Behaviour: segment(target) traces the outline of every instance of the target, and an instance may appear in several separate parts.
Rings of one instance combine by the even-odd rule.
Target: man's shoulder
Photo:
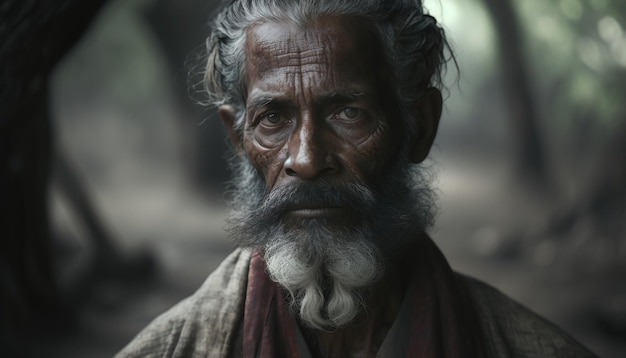
[[[132,340],[116,357],[140,357],[147,356],[182,357],[208,356],[215,357],[227,356],[234,343],[234,337],[238,332],[244,304],[248,269],[251,254],[250,250],[238,248],[227,257],[208,277],[197,291],[155,319]]]
[[[486,283],[470,277],[459,275],[460,280],[464,283],[473,299],[489,352],[489,356],[500,357],[518,357],[522,358],[531,357],[594,357],[596,356],[558,327]]]

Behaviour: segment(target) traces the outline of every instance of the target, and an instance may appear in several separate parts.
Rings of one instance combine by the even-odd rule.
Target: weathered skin
[[[285,21],[260,23],[248,29],[246,40],[246,85],[247,90],[245,123],[242,138],[233,131],[234,112],[230,106],[221,106],[220,114],[242,155],[248,156],[264,180],[268,191],[296,181],[312,183],[322,178],[338,184],[357,183],[368,187],[375,192],[381,189],[383,179],[400,151],[401,125],[393,78],[383,57],[384,50],[374,29],[363,19],[342,17],[321,17],[303,25]],[[379,282],[373,290],[368,302],[368,315],[348,329],[339,329],[333,332],[308,332],[307,339],[313,352],[327,356],[375,356],[377,351],[396,315],[405,293],[408,278],[400,272],[388,272],[387,277]],[[415,116],[421,129],[419,137],[414,139],[414,153],[410,157],[416,162],[422,161],[430,148],[439,116],[441,97],[437,90],[429,90],[426,101],[414,104]],[[291,211],[284,214],[302,219],[323,217],[337,220],[342,225],[350,225],[350,208],[330,208],[314,206]]]
[[[252,27],[247,34],[247,104],[243,143],[244,151],[261,172],[269,189],[294,180],[313,180],[321,178],[374,186],[397,149],[393,139],[392,129],[397,122],[393,90],[382,69],[385,65],[378,49],[374,33],[365,23],[355,19],[321,18],[303,28],[290,22],[268,22]]]
[[[425,159],[434,139],[441,110],[441,94],[437,89],[413,88],[409,95],[423,94],[400,111],[396,95],[397,83],[382,55],[386,51],[376,32],[365,20],[352,17],[323,17],[300,24],[274,20],[253,25],[246,33],[245,124],[243,130],[234,126],[237,112],[230,103],[220,106],[219,113],[240,155],[249,158],[270,192],[298,182],[301,194],[323,180],[335,185],[359,183],[377,192],[382,188],[392,165],[400,165],[399,155],[417,164]],[[388,344],[402,348],[402,338],[411,339],[408,353],[431,357],[595,357],[571,338],[525,308],[483,283],[455,273],[425,233],[407,232],[420,245],[386,258],[384,276],[362,293],[366,310],[348,325],[329,332],[307,328],[299,322],[309,349],[314,357],[376,357],[405,297],[411,326],[398,325],[407,335],[398,332]],[[158,318],[121,352],[118,357],[172,356],[177,357],[199,356],[224,357],[242,356],[245,343],[246,301],[256,296],[247,296],[253,250],[238,247],[207,280],[197,292]],[[303,223],[299,230],[313,230],[333,222],[346,230],[361,224],[358,210],[348,207],[335,207],[312,194],[292,205],[279,208],[281,230],[290,230]],[[323,235],[289,236],[289,240],[323,240],[334,237],[331,226]],[[263,334],[279,335],[280,330],[269,333],[274,327],[267,321]],[[402,126],[408,121],[414,121],[416,132]],[[410,279],[413,292],[407,297],[406,292]],[[272,344],[280,344],[279,337],[270,337]],[[400,121],[399,112],[409,114]],[[351,239],[343,234],[342,241]]]

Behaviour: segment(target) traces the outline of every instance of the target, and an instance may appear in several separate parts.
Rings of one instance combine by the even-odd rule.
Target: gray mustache
[[[375,205],[375,198],[373,194],[367,187],[357,184],[343,184],[339,185],[326,182],[321,182],[315,184],[293,183],[273,190],[267,194],[259,208],[264,214],[271,216],[282,215],[286,211],[302,208],[329,207],[341,207],[350,208],[359,211],[370,211]]]

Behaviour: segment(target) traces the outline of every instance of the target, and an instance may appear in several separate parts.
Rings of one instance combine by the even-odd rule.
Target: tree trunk
[[[501,67],[506,93],[512,130],[517,141],[515,152],[516,158],[516,163],[520,175],[537,183],[544,186],[548,184],[548,177],[546,169],[544,147],[541,142],[537,125],[539,119],[536,112],[536,105],[532,95],[532,91],[529,83],[530,75],[524,55],[524,42],[519,23],[510,0],[484,0],[486,7],[490,13],[495,27]]]
[[[207,24],[210,15],[215,9],[217,4],[199,0],[180,1],[176,0],[156,0],[146,9],[145,16],[168,62],[170,73],[175,80],[176,86],[177,102],[182,112],[181,124],[185,132],[185,136],[189,139],[186,143],[189,147],[185,148],[191,170],[190,174],[196,187],[207,192],[217,192],[220,196],[224,188],[224,183],[230,178],[225,158],[227,149],[225,132],[213,109],[207,110],[194,102],[188,94],[187,71],[181,71],[186,67],[199,66],[203,69],[203,60],[194,55],[203,53],[205,41],[209,31]]]
[[[71,0],[57,1],[5,0],[0,7],[0,89],[0,318],[0,349],[11,357],[11,344],[18,345],[14,340],[18,337],[20,330],[32,329],[33,324],[44,322],[56,313],[60,306],[56,291],[49,249],[48,187],[51,141],[51,128],[48,105],[48,78],[51,71],[63,55],[74,45],[104,2]]]

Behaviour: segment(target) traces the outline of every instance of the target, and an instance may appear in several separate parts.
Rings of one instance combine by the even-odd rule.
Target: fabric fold
[[[265,270],[265,261],[257,248],[251,257],[244,313],[243,357],[276,358],[300,358],[297,346],[295,328],[296,323],[289,313],[284,291],[274,282],[270,279]]]
[[[424,234],[417,239],[410,258],[412,275],[411,288],[407,294],[411,295],[410,331],[402,333],[410,336],[407,357],[432,358],[478,358],[483,356],[482,335],[471,297],[463,283],[458,280],[440,251],[428,236]],[[299,357],[296,335],[296,321],[290,314],[283,289],[269,278],[265,270],[265,264],[261,253],[257,249],[251,258],[244,316],[244,338],[243,347],[244,357],[275,358],[286,358]]]

